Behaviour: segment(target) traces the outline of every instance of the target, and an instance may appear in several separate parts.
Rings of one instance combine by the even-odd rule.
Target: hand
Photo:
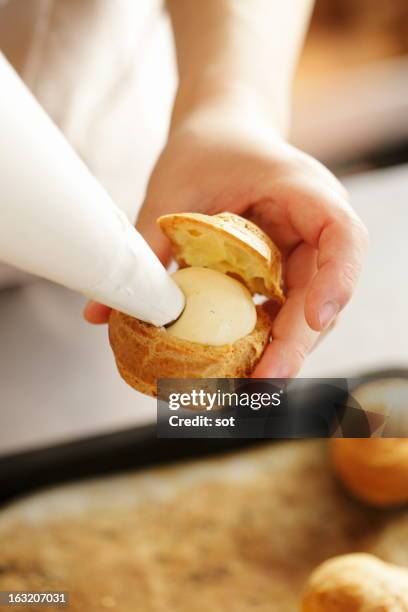
[[[247,217],[267,232],[283,253],[287,301],[274,318],[271,342],[253,375],[257,377],[291,377],[297,374],[304,360],[317,341],[321,332],[330,327],[338,314],[350,299],[359,276],[363,257],[368,242],[367,231],[348,203],[346,191],[334,176],[316,160],[286,143],[275,131],[259,109],[234,107],[232,112],[217,104],[195,112],[174,128],[150,178],[146,198],[138,218],[137,227],[163,262],[167,263],[170,257],[170,248],[167,240],[161,233],[156,224],[157,217],[165,213],[192,211],[211,214],[227,210]],[[92,323],[106,322],[109,311],[106,307],[90,302],[84,316]]]

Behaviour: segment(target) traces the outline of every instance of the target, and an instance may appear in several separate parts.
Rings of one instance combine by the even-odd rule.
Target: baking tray
[[[4,504],[15,498],[38,489],[65,482],[106,475],[130,470],[134,471],[151,467],[211,456],[222,453],[237,451],[257,445],[275,443],[275,439],[234,439],[230,438],[214,439],[165,439],[156,437],[156,425],[152,424],[107,434],[94,436],[38,449],[20,452],[0,457],[0,504]],[[408,368],[392,368],[384,370],[369,372],[350,379],[350,391],[364,383],[387,378],[408,378]]]
[[[152,424],[101,435],[94,436],[37,449],[7,455],[0,458],[0,505],[36,489],[69,481],[140,469],[198,458],[242,449],[266,441],[262,440],[228,439],[159,439],[156,435],[156,425]]]

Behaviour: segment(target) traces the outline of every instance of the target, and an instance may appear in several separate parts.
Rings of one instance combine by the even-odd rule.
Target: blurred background
[[[408,254],[408,3],[403,0],[318,0],[295,81],[291,141],[333,169],[349,189],[352,203],[371,231],[371,250],[358,291],[332,334],[310,357],[301,374],[305,376],[341,376],[393,366],[408,366],[408,291],[406,265]],[[177,79],[168,20],[157,0],[30,0],[3,0],[0,4],[0,47],[120,207],[133,219],[142,200],[148,175],[164,140]],[[81,321],[84,298],[44,281],[23,276],[3,266],[0,270],[0,454],[103,432],[109,432],[155,420],[155,403],[126,386],[117,373],[107,339],[107,328],[94,328]]]
[[[402,0],[392,0],[388,2],[361,0],[317,0],[309,31],[299,66],[295,87],[292,137],[296,144],[342,174],[405,161],[407,157],[408,125],[407,116],[408,108],[408,4]]]

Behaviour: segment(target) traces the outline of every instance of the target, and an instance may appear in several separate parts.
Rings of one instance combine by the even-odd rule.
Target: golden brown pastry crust
[[[221,346],[212,346],[189,342],[172,336],[166,332],[165,328],[158,328],[115,310],[111,312],[109,323],[109,337],[119,371],[123,379],[130,385],[143,393],[153,396],[157,395],[157,378],[236,378],[248,376],[255,368],[270,339],[272,321],[263,306],[257,306],[257,323],[253,332],[232,344]]]
[[[389,438],[343,439],[339,438],[331,441],[331,453],[334,467],[339,477],[351,493],[364,502],[380,507],[384,507],[408,503],[408,440],[403,438]]]
[[[251,374],[270,340],[272,323],[265,307],[257,306],[257,324],[251,333],[232,344],[215,346],[186,341],[166,333],[165,327],[159,328],[113,310],[109,322],[109,338],[120,374],[127,383],[143,393],[156,396],[157,378],[232,378],[245,377]],[[181,267],[202,266],[235,277],[245,285],[252,294],[258,293],[282,303],[284,298],[281,286],[282,268],[280,252],[264,232],[254,224],[234,214],[225,212],[212,216],[196,213],[171,214],[160,217],[157,222],[172,244],[175,257]]]
[[[223,212],[213,216],[197,213],[185,213],[164,215],[157,220],[161,229],[170,241],[175,258],[180,267],[202,265],[236,277],[244,283],[252,294],[258,293],[282,303],[284,302],[284,295],[281,287],[282,273],[282,260],[280,251],[265,233],[253,223],[233,213]],[[190,260],[184,244],[180,240],[188,238],[194,242],[194,232],[198,232],[202,235],[223,240],[226,242],[225,259],[219,260],[213,259],[207,262],[203,261],[192,261],[190,256]],[[245,259],[245,268],[239,271],[239,261],[227,261],[230,251],[236,249]],[[212,255],[208,252],[206,258]]]
[[[320,565],[311,575],[305,589],[302,605],[302,612],[332,612],[373,611],[384,612],[389,611],[402,612],[408,610],[408,573],[407,569],[387,563],[370,554],[354,553],[331,558]]]

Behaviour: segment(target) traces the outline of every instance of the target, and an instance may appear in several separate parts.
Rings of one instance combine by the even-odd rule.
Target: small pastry
[[[232,213],[223,213],[213,216],[196,213],[164,215],[157,220],[161,229],[170,240],[175,258],[181,268],[172,276],[186,297],[185,308],[178,320],[165,327],[156,327],[112,309],[109,322],[109,336],[119,372],[126,382],[139,391],[156,396],[157,378],[225,378],[246,377],[253,371],[270,340],[271,332],[271,319],[263,305],[254,306],[253,294],[259,294],[282,303],[284,298],[281,286],[282,269],[280,252],[265,233],[252,223]]]

